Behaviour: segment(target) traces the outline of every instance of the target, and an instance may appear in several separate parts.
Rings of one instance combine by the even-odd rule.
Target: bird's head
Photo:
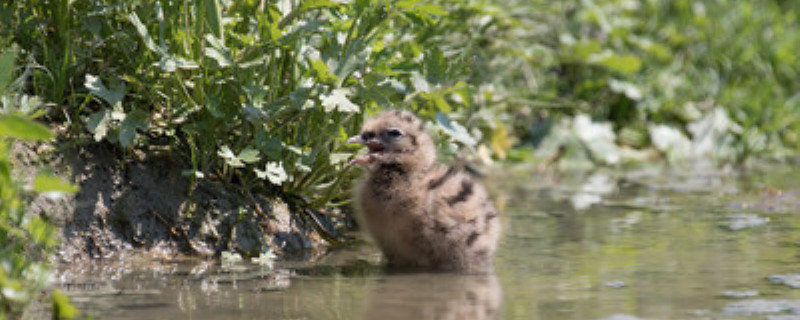
[[[352,160],[350,164],[361,164],[371,169],[376,168],[382,164],[396,164],[410,170],[415,170],[427,168],[435,162],[436,150],[430,137],[424,130],[423,122],[410,112],[398,110],[385,111],[370,119],[365,123],[359,135],[354,136],[347,141],[351,143],[357,143],[365,145],[369,150],[367,154]]]

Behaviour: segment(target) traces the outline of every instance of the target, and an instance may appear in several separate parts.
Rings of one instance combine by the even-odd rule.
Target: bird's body
[[[390,266],[394,267],[477,273],[488,272],[491,268],[491,261],[500,232],[498,213],[484,188],[470,176],[459,169],[438,164],[435,160],[436,151],[431,139],[423,129],[422,122],[409,112],[399,111],[387,111],[367,121],[360,135],[352,138],[350,142],[363,143],[369,147],[371,152],[352,161],[366,166],[368,173],[356,188],[356,207],[367,229],[384,253]]]

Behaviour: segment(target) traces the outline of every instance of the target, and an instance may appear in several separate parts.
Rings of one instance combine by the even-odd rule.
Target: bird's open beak
[[[365,144],[365,141],[359,134],[348,139],[347,142],[349,144]]]

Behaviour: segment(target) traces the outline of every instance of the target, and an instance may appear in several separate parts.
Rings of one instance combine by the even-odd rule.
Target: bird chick
[[[491,259],[496,247],[500,232],[498,212],[484,188],[467,174],[455,167],[447,167],[436,163],[436,149],[430,136],[425,132],[422,121],[408,111],[390,110],[379,114],[365,123],[360,134],[351,138],[347,142],[363,144],[369,149],[368,153],[355,159],[350,163],[363,165],[368,173],[355,188],[355,206],[361,221],[385,255],[391,267],[474,273],[486,273],[492,269]]]

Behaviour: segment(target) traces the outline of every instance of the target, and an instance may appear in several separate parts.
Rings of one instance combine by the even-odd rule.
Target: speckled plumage
[[[491,262],[500,232],[498,212],[482,185],[460,169],[437,164],[435,147],[430,137],[424,130],[422,121],[408,111],[391,110],[382,113],[368,120],[359,135],[350,139],[350,143],[361,143],[367,146],[371,152],[352,161],[365,166],[367,174],[355,189],[356,207],[366,228],[386,256],[389,266],[404,268],[417,268],[429,270],[483,273],[491,270]]]

